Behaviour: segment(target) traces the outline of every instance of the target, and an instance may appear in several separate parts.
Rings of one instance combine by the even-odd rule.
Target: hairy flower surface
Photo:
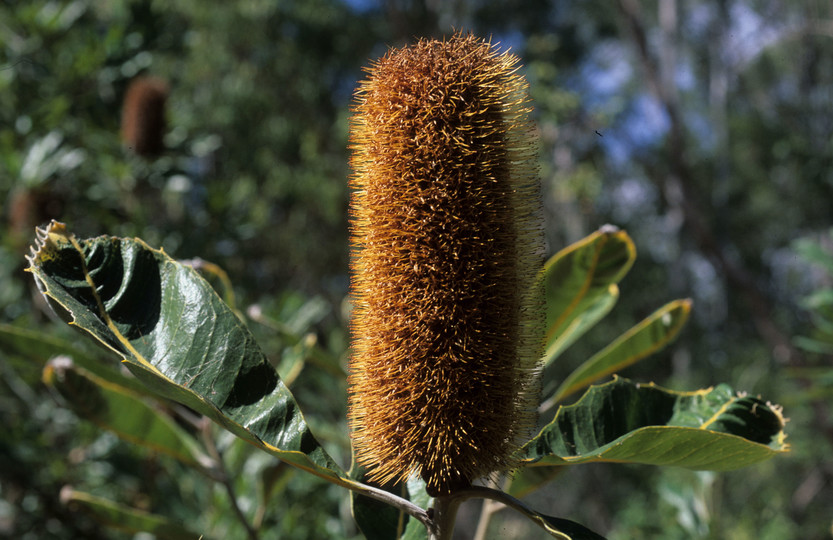
[[[391,50],[371,67],[357,94],[351,126],[351,185],[352,293],[354,305],[349,383],[349,417],[356,460],[370,469],[371,478],[383,482],[420,474],[433,494],[446,494],[478,478],[512,467],[512,454],[533,425],[538,395],[538,361],[541,351],[541,291],[535,289],[535,275],[543,263],[540,195],[526,82],[517,72],[518,58],[497,52],[489,43],[469,35],[458,34],[444,41],[422,40],[410,47]]]

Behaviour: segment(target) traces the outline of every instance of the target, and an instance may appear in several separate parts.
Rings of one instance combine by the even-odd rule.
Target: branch
[[[211,432],[211,428],[212,424],[208,418],[204,418],[202,434],[204,443],[207,450],[216,463],[216,467],[220,482],[225,488],[235,515],[245,529],[249,540],[259,540],[259,536],[257,532],[251,525],[239,506],[237,502],[236,496],[225,466],[221,453],[217,447]]]
[[[762,294],[753,277],[740,263],[729,258],[718,242],[701,210],[697,205],[695,194],[695,173],[686,158],[685,131],[681,115],[671,92],[662,82],[662,76],[648,49],[647,33],[642,22],[638,0],[617,0],[636,48],[650,89],[665,110],[670,123],[669,136],[669,155],[671,170],[665,181],[666,187],[681,193],[679,204],[685,220],[698,247],[726,277],[729,285],[738,290],[749,307],[754,324],[758,333],[771,348],[778,358],[790,364],[802,364],[802,355],[774,322],[771,315],[772,307],[768,298]]]
[[[432,520],[428,512],[410,501],[385,490],[356,481],[343,479],[339,484],[357,493],[392,506],[404,512],[418,520],[428,528]]]

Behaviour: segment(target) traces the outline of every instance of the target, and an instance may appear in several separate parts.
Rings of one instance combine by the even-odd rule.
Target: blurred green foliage
[[[829,277],[795,254],[791,241],[829,230],[833,184],[832,84],[831,6],[822,2],[647,2],[634,17],[630,1],[611,2],[457,2],[300,0],[279,2],[30,0],[0,3],[0,200],[4,201],[0,267],[1,321],[64,335],[31,296],[31,279],[21,271],[34,226],[54,218],[68,222],[79,236],[138,236],[180,258],[203,257],[229,272],[241,310],[257,302],[264,317],[292,327],[342,362],[347,345],[344,300],[348,287],[347,200],[349,102],[363,65],[390,46],[464,27],[512,46],[522,58],[536,107],[551,253],[609,221],[629,231],[641,251],[610,324],[596,332],[597,341],[564,353],[563,374],[670,297],[693,297],[693,324],[676,348],[633,369],[629,376],[688,388],[730,379],[736,387],[771,396],[786,405],[794,456],[745,472],[707,476],[639,467],[578,469],[531,499],[538,507],[570,515],[612,538],[828,538],[833,497],[833,426],[829,419],[829,351],[796,349],[792,336],[811,334],[812,320],[800,299],[829,285]],[[72,416],[39,383],[43,357],[0,350],[0,536],[23,538],[121,538],[60,504],[58,493],[66,483],[140,508],[157,509],[219,539],[242,537],[221,488],[170,460],[130,446]],[[356,534],[337,489],[291,473],[263,519],[280,538],[348,538]],[[150,162],[131,154],[119,141],[121,101],[130,79],[145,72],[169,81],[167,152]],[[308,367],[292,388],[313,427],[343,426],[339,431],[316,430],[324,441],[345,450],[344,388],[323,370]],[[252,450],[229,439],[225,449],[239,492],[255,498],[268,468]],[[251,328],[288,375],[303,343],[265,324]],[[653,63],[678,118],[669,118],[646,71]],[[492,526],[531,538],[538,533],[508,519]],[[639,52],[639,24],[646,35],[647,58]],[[676,120],[683,133],[676,147],[670,134]],[[253,514],[257,504],[244,499],[240,505]],[[675,6],[674,21],[661,7]]]

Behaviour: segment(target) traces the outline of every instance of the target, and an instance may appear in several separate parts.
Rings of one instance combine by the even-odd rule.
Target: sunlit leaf
[[[586,387],[603,377],[617,372],[662,349],[675,339],[687,321],[691,308],[691,300],[677,300],[664,306],[622,335],[571,373],[562,383],[550,400],[556,404],[566,397]]]
[[[597,232],[555,254],[546,264],[543,271],[546,303],[546,322],[547,326],[545,364],[549,364],[570,345],[610,311],[619,296],[616,285],[632,266],[636,256],[635,248],[628,234],[608,225]]]
[[[222,301],[206,281],[191,268],[176,262],[161,250],[154,250],[138,239],[125,239],[105,236],[81,241],[76,240],[61,223],[54,222],[45,230],[39,231],[39,244],[30,259],[30,268],[42,293],[73,325],[116,353],[137,378],[159,395],[181,403],[211,418],[233,433],[290,464],[342,485],[352,484],[313,436],[293,397],[241,321]]]
[[[513,475],[509,484],[505,489],[506,492],[514,497],[522,498],[546,484],[552,481],[558,476],[565,471],[565,467],[532,467],[528,466],[519,468]]]
[[[563,328],[555,339],[551,339],[543,357],[543,365],[550,365],[570,346],[611,311],[619,297],[619,290],[617,285],[611,283],[605,291],[599,291],[594,294],[595,298],[591,301],[586,302],[581,312],[576,314],[567,326]]]
[[[771,405],[757,398],[736,393],[726,385],[694,392],[675,392],[649,384],[637,384],[621,377],[607,384],[591,387],[579,401],[572,405],[560,408],[553,421],[522,449],[523,462],[532,465],[564,465],[600,461],[606,461],[678,466],[698,470],[730,470],[753,464],[786,451],[783,417],[778,406]]]
[[[432,499],[427,493],[426,484],[420,477],[411,477],[407,482],[408,497],[410,501],[421,508],[430,508]],[[401,540],[423,540],[427,538],[427,530],[417,519],[410,519]]]

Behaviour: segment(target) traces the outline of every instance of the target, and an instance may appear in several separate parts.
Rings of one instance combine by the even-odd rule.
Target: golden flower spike
[[[404,479],[416,472],[425,480],[431,495],[443,495],[470,485],[473,480],[512,468],[512,454],[534,425],[542,331],[542,293],[534,277],[544,262],[540,188],[537,178],[536,151],[525,79],[517,74],[518,58],[495,50],[489,42],[459,33],[446,41],[422,40],[410,47],[392,50],[372,65],[358,91],[351,126],[352,201],[351,208],[353,322],[349,385],[349,417],[356,460],[370,469],[370,479],[382,482]]]

